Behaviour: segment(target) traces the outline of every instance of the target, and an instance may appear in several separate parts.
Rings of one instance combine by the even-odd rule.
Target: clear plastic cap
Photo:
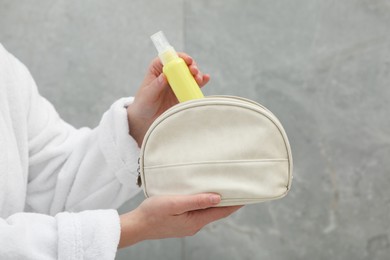
[[[158,52],[159,57],[161,61],[164,65],[174,59],[178,58],[178,56],[176,52],[172,46],[170,45],[163,32],[159,31],[151,36],[151,38]]]

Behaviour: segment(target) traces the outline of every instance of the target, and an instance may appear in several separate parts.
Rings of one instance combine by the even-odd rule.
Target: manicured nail
[[[220,203],[221,199],[220,195],[211,195],[210,197],[210,201],[212,204],[216,204]]]

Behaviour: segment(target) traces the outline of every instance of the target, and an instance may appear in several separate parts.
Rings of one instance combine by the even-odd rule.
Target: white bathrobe
[[[119,241],[120,231],[119,215],[115,209],[139,191],[136,185],[137,165],[139,150],[137,144],[129,135],[127,116],[125,106],[132,102],[131,98],[118,100],[104,115],[98,127],[92,130],[87,128],[75,129],[61,119],[51,104],[39,94],[36,86],[27,69],[0,44],[0,259],[114,259]]]

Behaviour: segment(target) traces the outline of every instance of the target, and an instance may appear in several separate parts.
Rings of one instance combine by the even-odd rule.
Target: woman
[[[162,72],[162,65],[157,58],[153,60],[135,98],[123,98],[114,103],[108,111],[104,114],[100,123],[95,129],[82,128],[77,130],[60,119],[52,105],[40,95],[32,78],[25,66],[9,53],[0,44],[0,259],[114,259],[117,248],[125,247],[144,240],[193,235],[206,224],[227,216],[235,211],[240,207],[212,208],[221,201],[218,194],[202,194],[187,196],[163,196],[146,199],[138,208],[120,217],[115,209],[139,191],[136,185],[138,151],[146,131],[152,122],[162,113],[177,102]],[[185,54],[180,53],[200,87],[209,82],[209,75],[201,73],[192,58]]]

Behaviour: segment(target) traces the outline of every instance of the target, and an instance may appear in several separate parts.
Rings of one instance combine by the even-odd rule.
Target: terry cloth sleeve
[[[19,90],[26,98],[18,105],[26,107],[26,115],[28,134],[28,166],[26,204],[26,211],[37,213],[18,213],[0,220],[0,259],[113,259],[117,249],[120,233],[119,213],[109,208],[116,208],[140,191],[136,184],[139,150],[135,141],[129,134],[126,106],[132,102],[131,98],[120,99],[104,114],[99,125],[93,129],[85,128],[75,129],[61,119],[51,104],[40,95],[30,74],[23,64],[9,54],[9,65],[13,67]]]
[[[59,213],[54,217],[46,215],[34,213],[17,213],[5,219],[0,219],[0,259],[52,260],[56,259],[65,260],[93,260],[98,259],[109,260],[113,260],[116,254],[120,233],[119,217],[115,210],[95,210],[76,213]]]
[[[39,94],[36,85],[25,67],[19,63],[20,77],[24,77],[27,84],[26,89],[29,93],[28,108],[28,134],[29,156],[29,168],[26,203],[28,208],[35,212],[53,214],[64,211],[79,211],[87,209],[96,209],[117,208],[140,190],[136,185],[139,149],[137,143],[129,134],[126,106],[132,102],[132,98],[123,98],[114,103],[111,107],[103,116],[99,125],[93,129],[85,128],[75,129],[61,119],[51,104]]]

